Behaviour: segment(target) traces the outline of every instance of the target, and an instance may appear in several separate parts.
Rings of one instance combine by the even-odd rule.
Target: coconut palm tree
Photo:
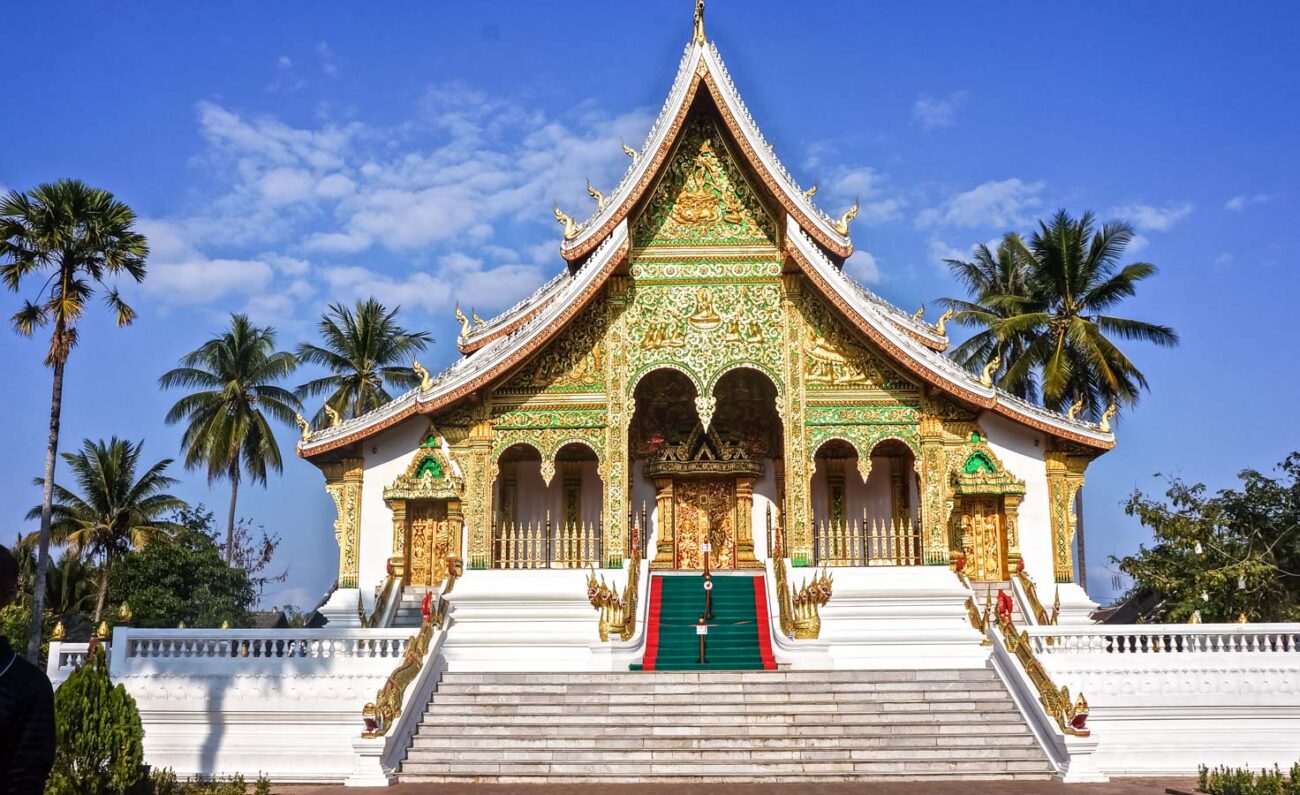
[[[988,314],[963,307],[949,298],[948,303],[958,310],[955,320],[982,327],[993,335],[967,349],[967,366],[983,366],[999,351],[1003,356],[997,383],[1002,387],[1025,395],[1037,382],[1044,406],[1057,411],[1078,403],[1079,416],[1097,419],[1109,405],[1133,406],[1148,385],[1144,375],[1113,340],[1145,341],[1169,348],[1178,344],[1178,336],[1171,327],[1107,314],[1136,292],[1138,283],[1158,272],[1154,264],[1139,262],[1121,266],[1124,251],[1135,235],[1130,224],[1115,221],[1098,227],[1091,211],[1074,220],[1063,209],[1038,228],[1027,243],[1017,235],[1007,235],[1000,246],[1012,260],[1023,264],[1026,291],[1017,291],[1013,281],[1004,292],[976,293],[976,305],[997,311]],[[965,278],[967,263],[950,264],[959,279]]]
[[[421,380],[409,364],[415,354],[434,341],[427,332],[412,332],[400,326],[395,319],[399,308],[389,311],[374,298],[356,302],[355,311],[339,303],[332,304],[317,324],[324,345],[300,344],[297,351],[300,361],[326,367],[332,374],[304,383],[295,393],[302,398],[329,394],[312,423],[319,426],[328,422],[325,406],[329,406],[343,418],[355,417],[391,401],[393,397],[385,386],[408,389],[419,385]]]
[[[98,625],[103,610],[112,564],[129,550],[157,541],[167,541],[182,527],[162,517],[187,504],[166,491],[178,482],[164,473],[173,459],[159,460],[136,478],[143,445],[114,437],[107,442],[84,439],[80,452],[62,454],[71,470],[80,494],[57,484],[53,485],[52,528],[54,540],[66,545],[70,553],[99,560],[99,585],[93,620]],[[42,513],[43,507],[38,505],[29,512],[28,519],[34,519]]]
[[[180,359],[180,366],[164,374],[158,382],[164,388],[185,388],[198,389],[178,400],[165,417],[168,424],[187,421],[181,443],[186,469],[206,469],[209,484],[225,478],[231,485],[225,555],[228,564],[234,555],[236,511],[239,485],[245,475],[252,483],[266,485],[268,470],[282,471],[282,454],[267,417],[291,426],[301,405],[293,393],[275,384],[295,371],[298,359],[290,352],[275,350],[276,333],[272,328],[255,326],[244,314],[234,314],[229,328]]]
[[[53,372],[42,503],[34,579],[32,620],[27,647],[27,658],[35,663],[39,654],[49,550],[54,477],[58,450],[63,384],[68,357],[78,341],[78,325],[95,293],[100,290],[119,327],[132,323],[135,313],[106,281],[126,276],[139,283],[146,276],[147,239],[133,229],[137,215],[109,193],[73,179],[40,185],[26,194],[12,190],[0,202],[0,276],[11,291],[18,292],[26,282],[36,282],[41,287],[12,318],[16,331],[30,337],[38,328],[51,327],[51,338],[44,362]]]
[[[998,369],[1003,370],[1023,355],[1026,344],[1023,338],[1000,339],[992,327],[998,322],[1035,307],[1030,288],[1028,262],[1022,253],[1025,247],[1016,234],[1007,234],[994,250],[985,244],[976,245],[970,261],[951,259],[944,260],[955,277],[966,289],[972,300],[945,298],[940,301],[955,313],[953,320],[957,323],[982,329],[953,349],[951,356],[966,368],[978,371],[996,356],[1002,364]],[[1032,372],[1011,390],[1023,399],[1034,400],[1037,396],[1037,383]]]

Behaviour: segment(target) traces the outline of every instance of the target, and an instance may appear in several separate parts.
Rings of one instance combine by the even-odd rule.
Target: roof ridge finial
[[[695,4],[693,34],[693,43],[705,44],[706,40],[704,25],[704,8],[705,4],[704,0],[696,0]]]

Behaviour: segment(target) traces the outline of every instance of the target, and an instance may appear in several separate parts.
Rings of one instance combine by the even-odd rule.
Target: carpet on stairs
[[[744,574],[712,576],[712,620],[707,621],[706,662],[699,663],[698,620],[704,609],[705,593],[703,577],[698,574],[660,574],[652,576],[646,630],[646,646],[643,661],[629,666],[635,671],[746,670],[776,670],[772,649],[764,577]]]

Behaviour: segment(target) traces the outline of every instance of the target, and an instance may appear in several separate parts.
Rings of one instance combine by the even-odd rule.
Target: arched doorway
[[[637,406],[628,435],[634,505],[654,506],[652,513],[644,506],[641,513],[653,522],[653,533],[645,547],[653,550],[654,569],[699,569],[707,562],[714,569],[758,567],[768,548],[768,522],[780,500],[778,487],[782,441],[780,421],[776,414],[776,388],[763,373],[742,367],[720,377],[708,401],[699,401],[694,385],[684,374],[671,370],[653,370],[638,383],[633,395]],[[700,409],[704,410],[708,423],[702,422]]]
[[[530,444],[520,443],[507,448],[498,456],[498,474],[495,481],[492,532],[492,567],[510,569],[563,568],[586,568],[600,563],[603,543],[600,518],[603,492],[597,457],[589,446],[579,443],[564,444],[555,454],[552,473],[546,472],[541,453]]]
[[[914,454],[905,443],[891,439],[877,443],[870,452],[865,482],[857,449],[845,440],[831,439],[821,445],[814,455],[815,467],[810,485],[814,524],[814,560],[816,564],[830,566],[883,566],[922,565],[922,547],[917,508],[919,503]]]

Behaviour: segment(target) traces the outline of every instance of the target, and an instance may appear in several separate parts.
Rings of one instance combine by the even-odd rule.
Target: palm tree
[[[319,426],[327,423],[326,405],[345,418],[358,416],[393,400],[385,385],[406,389],[420,385],[421,379],[411,367],[400,363],[408,362],[434,340],[427,332],[411,332],[396,323],[397,307],[390,312],[374,298],[356,302],[355,311],[339,303],[332,304],[317,324],[325,347],[308,344],[300,344],[296,353],[301,362],[322,365],[333,374],[304,383],[295,393],[303,398],[329,394],[312,423]]]
[[[128,551],[156,541],[167,541],[182,527],[162,517],[187,503],[165,491],[178,482],[164,473],[172,459],[158,461],[136,477],[143,445],[113,437],[107,442],[84,439],[80,452],[62,454],[77,483],[79,494],[58,484],[53,486],[52,526],[55,540],[66,545],[72,554],[99,559],[100,580],[93,621],[97,625],[102,615],[112,564]],[[42,513],[43,505],[29,511],[28,518],[32,520]]]
[[[1062,209],[1047,222],[1041,222],[1027,244],[1018,235],[1007,235],[998,249],[1007,248],[1008,257],[1023,264],[1026,290],[1018,292],[1013,283],[1003,292],[976,293],[976,304],[997,312],[981,313],[948,298],[949,305],[957,309],[956,321],[984,327],[991,335],[981,349],[979,344],[967,349],[967,366],[988,364],[996,351],[1003,355],[998,382],[1003,388],[1028,395],[1037,383],[1044,406],[1055,411],[1077,403],[1080,416],[1097,419],[1108,406],[1133,406],[1148,386],[1145,376],[1112,340],[1145,341],[1169,348],[1178,344],[1178,336],[1171,327],[1105,314],[1136,293],[1138,283],[1158,272],[1154,264],[1139,262],[1121,266],[1124,250],[1135,235],[1130,224],[1112,221],[1099,228],[1091,211],[1074,220]],[[950,264],[960,280],[968,263]]]
[[[39,654],[50,541],[54,476],[58,450],[63,384],[67,361],[78,340],[78,324],[98,287],[120,327],[132,323],[136,314],[105,281],[126,275],[138,283],[145,278],[148,247],[145,237],[133,230],[136,214],[107,191],[92,188],[78,180],[64,180],[40,185],[27,194],[12,191],[0,201],[0,278],[16,293],[26,281],[40,279],[40,290],[11,318],[16,331],[30,337],[39,327],[53,326],[45,364],[53,370],[52,389],[36,565],[33,587],[33,609],[27,649],[27,658],[36,663]]]
[[[298,361],[291,352],[275,350],[276,332],[270,327],[255,327],[244,314],[234,314],[229,328],[181,358],[180,366],[164,374],[158,381],[163,388],[198,388],[177,401],[165,417],[168,425],[184,420],[188,421],[181,443],[187,469],[206,468],[209,483],[228,478],[231,484],[225,555],[228,564],[233,559],[238,488],[244,474],[255,484],[266,485],[268,468],[280,473],[283,465],[279,446],[266,416],[292,426],[301,405],[293,393],[274,384],[294,372]]]
[[[947,298],[940,301],[954,312],[954,320],[957,324],[982,328],[952,351],[952,357],[969,369],[978,370],[996,357],[1004,364],[999,370],[1022,357],[1026,346],[1023,337],[1001,340],[992,328],[997,322],[1018,315],[1033,305],[1034,299],[1030,291],[1028,262],[1022,254],[1025,247],[1016,234],[1007,234],[994,251],[985,244],[978,244],[973,251],[971,261],[952,259],[945,260],[956,279],[965,286],[973,300]],[[1037,383],[1032,372],[1011,391],[1030,401],[1037,398]]]

